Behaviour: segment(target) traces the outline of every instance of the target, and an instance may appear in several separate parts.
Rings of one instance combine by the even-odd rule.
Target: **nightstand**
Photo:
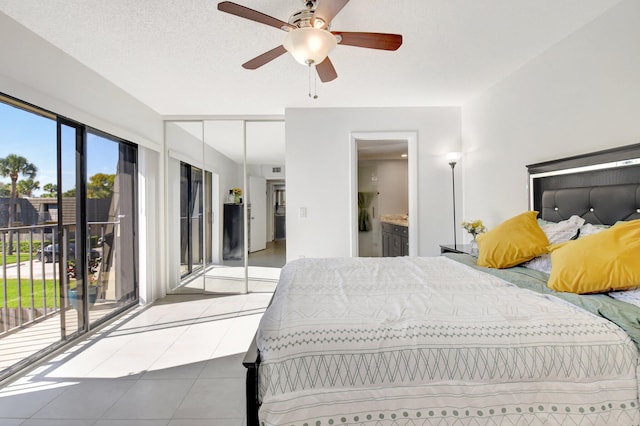
[[[440,245],[441,254],[448,253],[453,253],[468,254],[477,257],[478,255],[478,248],[474,247],[470,244],[458,244],[454,245],[450,244],[448,245]]]

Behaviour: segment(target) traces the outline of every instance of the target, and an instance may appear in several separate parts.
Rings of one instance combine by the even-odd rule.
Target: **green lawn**
[[[8,265],[16,263],[17,257],[16,253],[11,255],[6,255],[7,262],[7,266]],[[27,253],[21,253],[20,256],[21,261],[28,261],[29,259],[29,254]],[[1,251],[0,254],[0,266],[3,265],[3,257]],[[33,257],[35,260],[36,256],[34,253]]]
[[[7,279],[7,299],[9,308],[18,308],[18,279]],[[29,281],[23,279],[22,282],[21,289],[22,307],[31,307],[31,290]],[[37,308],[43,308],[43,285],[42,281],[38,280],[34,282],[34,306]],[[45,280],[46,294],[46,304],[48,308],[52,308],[54,304],[53,293],[54,295],[53,288],[54,284],[53,280]],[[4,293],[2,287],[2,282],[0,279],[0,307],[4,307]]]

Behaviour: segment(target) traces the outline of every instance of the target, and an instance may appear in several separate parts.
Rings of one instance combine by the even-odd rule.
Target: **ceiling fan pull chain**
[[[317,93],[317,80],[318,79],[314,78],[314,94],[312,97],[311,90],[311,81],[312,69],[311,71],[312,66],[312,62],[308,62],[308,73],[309,71],[308,78],[308,88],[309,86],[308,94],[309,98],[316,99],[318,98]],[[314,71],[314,77],[316,73]]]
[[[317,72],[315,72],[313,73],[314,77],[314,95],[313,99],[317,99],[318,98],[317,91]]]
[[[308,94],[309,98],[312,98],[311,89],[311,64],[309,61],[308,66]]]

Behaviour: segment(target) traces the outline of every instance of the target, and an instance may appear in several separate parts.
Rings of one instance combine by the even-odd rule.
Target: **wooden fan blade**
[[[333,35],[341,37],[339,44],[366,48],[386,50],[396,50],[402,45],[402,35],[382,33],[354,32],[336,32],[332,31]]]
[[[282,30],[284,26],[294,30],[296,27],[286,22],[277,19],[262,13],[238,4],[228,1],[224,1],[219,3],[218,4],[218,10],[234,15],[250,20],[274,27]]]
[[[249,61],[243,64],[242,67],[246,69],[256,69],[265,64],[277,58],[283,54],[286,53],[286,49],[281,45],[277,47],[256,57]]]
[[[315,19],[320,18],[324,21],[325,25],[321,27],[324,28],[330,24],[333,19],[342,9],[348,2],[350,0],[318,0],[318,3],[314,12],[311,23],[315,27]]]
[[[332,63],[327,56],[321,63],[316,65],[316,70],[321,81],[324,82],[328,82],[333,80],[338,77],[335,69]]]

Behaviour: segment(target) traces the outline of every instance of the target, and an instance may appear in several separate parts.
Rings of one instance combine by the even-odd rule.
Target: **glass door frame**
[[[76,261],[81,257],[86,259],[86,242],[87,234],[86,225],[87,221],[86,210],[86,127],[76,122],[57,116],[57,184],[59,189],[57,193],[57,200],[59,208],[58,221],[58,239],[61,254],[59,262],[59,292],[61,311],[61,337],[63,341],[69,337],[89,331],[89,311],[86,263]],[[66,321],[67,294],[68,282],[65,251],[63,246],[66,242],[64,221],[65,217],[63,207],[63,169],[62,165],[63,141],[63,126],[75,130],[75,145],[74,149],[75,169],[75,229],[76,236],[75,240],[76,272],[76,288],[82,289],[81,297],[78,301],[82,308],[78,310],[78,328],[67,336]]]
[[[133,187],[134,195],[133,216],[133,251],[135,259],[133,269],[135,282],[133,283],[135,296],[132,300],[91,324],[89,313],[90,311],[88,268],[90,249],[88,227],[87,200],[87,134],[90,133],[108,138],[115,143],[131,145],[131,143],[104,132],[63,117],[57,115],[57,178],[58,188],[62,190],[62,127],[66,126],[75,130],[75,227],[75,245],[76,267],[75,271],[76,287],[80,286],[82,293],[78,302],[81,307],[78,311],[78,327],[75,331],[68,333],[66,326],[66,318],[67,294],[65,286],[68,286],[67,268],[63,266],[64,256],[60,256],[59,278],[58,282],[61,311],[60,325],[61,329],[61,340],[67,340],[88,332],[91,328],[102,324],[134,306],[139,302],[138,252],[138,208],[137,149],[135,156],[135,168]],[[59,252],[63,253],[62,245],[65,240],[64,233],[63,191],[59,189],[57,194],[58,212],[58,234],[57,238],[61,248]],[[78,263],[81,255],[84,261]]]
[[[54,144],[56,151],[51,161],[46,163],[51,167],[55,167],[55,181],[58,185],[56,197],[57,220],[41,226],[54,229],[51,236],[52,252],[54,262],[57,242],[60,263],[66,267],[58,267],[54,276],[55,294],[59,325],[52,328],[57,332],[56,341],[32,352],[32,354],[2,371],[0,381],[6,380],[15,374],[59,350],[92,329],[103,324],[135,306],[139,303],[140,284],[138,268],[139,252],[138,229],[139,225],[138,145],[108,133],[83,124],[36,105],[11,96],[0,91],[0,103],[8,105],[51,120],[55,123],[55,130],[51,129],[51,138],[47,143]],[[73,169],[77,201],[75,206],[76,214],[75,222],[79,237],[74,243],[79,244],[73,249],[79,258],[83,251],[87,259],[90,245],[88,240],[89,232],[87,225],[89,213],[87,209],[87,150],[89,133],[103,136],[120,144],[121,150],[123,144],[132,148],[134,169],[129,168],[128,173],[132,176],[131,187],[133,193],[131,209],[132,213],[133,265],[133,298],[91,323],[88,313],[90,309],[88,301],[88,264],[80,261],[76,268],[75,273],[85,288],[82,297],[82,308],[77,317],[82,319],[80,326],[73,329],[67,329],[66,320],[72,318],[67,312],[69,301],[66,291],[62,291],[67,280],[67,270],[64,257],[63,239],[64,229],[63,223],[64,217],[62,195],[64,191],[61,185],[63,174],[63,136],[68,138],[66,147],[69,152],[65,172],[69,172]],[[72,135],[65,134],[70,128]],[[78,222],[86,225],[78,227]],[[35,260],[35,255],[29,261]]]

